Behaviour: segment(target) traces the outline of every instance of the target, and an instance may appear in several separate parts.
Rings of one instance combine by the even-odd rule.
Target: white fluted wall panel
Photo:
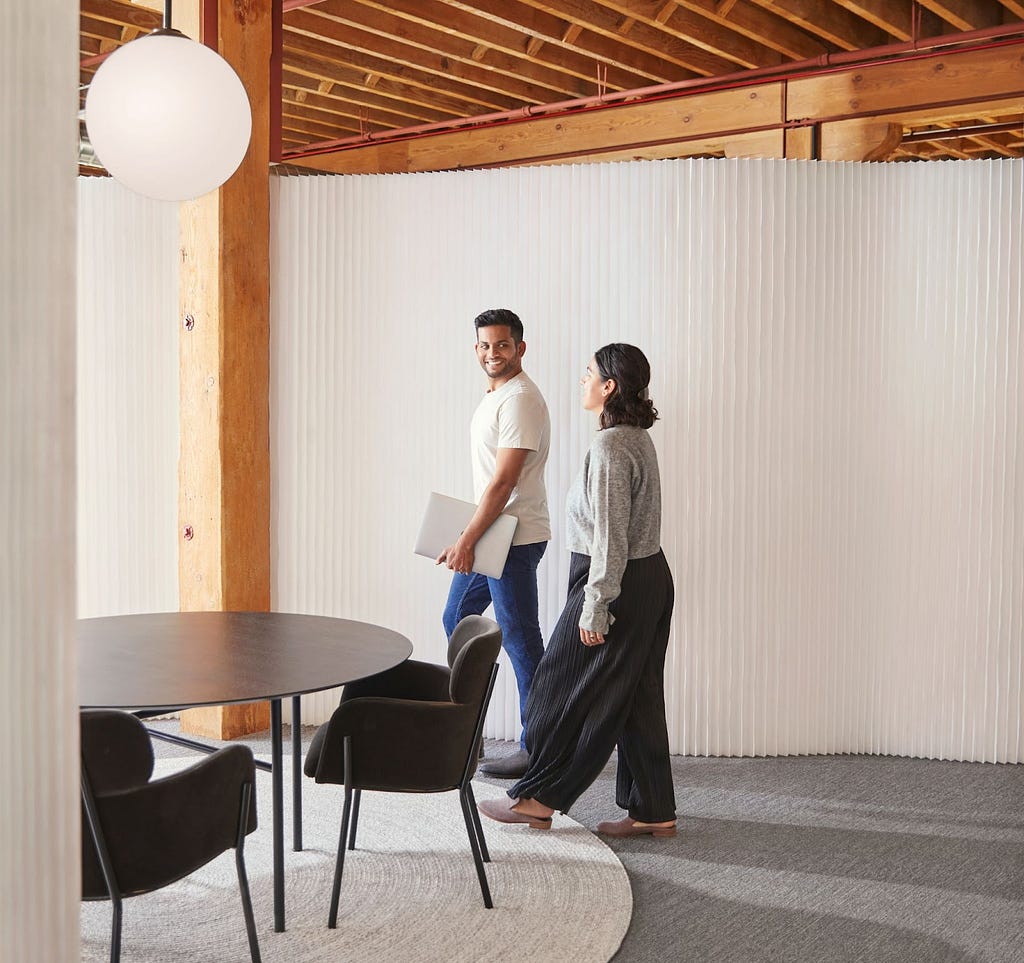
[[[179,608],[177,561],[177,470],[179,439],[178,394],[178,205],[140,197],[109,178],[79,178],[77,395],[78,419],[78,614],[82,618],[152,611],[173,611]]]
[[[550,630],[560,608],[567,568],[560,508],[593,428],[578,407],[577,378],[594,348],[610,340],[632,340],[646,350],[654,366],[652,393],[664,417],[655,430],[666,492],[664,546],[677,578],[677,608],[666,676],[674,751],[731,755],[867,751],[962,759],[1021,760],[1024,455],[1020,444],[1022,164],[843,165],[761,161],[680,161],[405,176],[284,179],[276,183],[272,413],[276,607],[378,620],[412,635],[422,658],[440,659],[446,575],[410,552],[423,504],[431,488],[468,496],[467,422],[482,386],[472,349],[471,317],[487,306],[513,306],[526,322],[526,367],[547,395],[555,431],[548,476],[555,535],[541,570],[542,623]],[[515,686],[506,667],[487,722],[490,735],[516,734]],[[324,718],[334,696],[308,699],[309,718]]]
[[[0,791],[0,961],[78,960],[80,873],[77,712],[74,665],[74,340],[75,98],[78,10],[62,0],[39,0],[33,3],[5,5],[0,33],[0,141],[4,146],[4,175],[0,180],[0,531],[0,753],[4,775]]]

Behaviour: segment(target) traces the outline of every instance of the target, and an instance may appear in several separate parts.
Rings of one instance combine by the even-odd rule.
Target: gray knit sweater
[[[582,469],[567,496],[568,529],[567,540],[570,551],[591,556],[591,563],[580,624],[583,629],[606,633],[614,619],[607,608],[619,595],[622,574],[628,560],[647,557],[660,550],[661,505],[660,480],[656,451],[647,430],[638,427],[620,426],[599,431],[586,455]]]

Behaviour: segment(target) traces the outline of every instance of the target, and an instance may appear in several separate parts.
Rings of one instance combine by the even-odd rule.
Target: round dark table
[[[270,700],[271,712],[271,762],[273,817],[275,931],[284,931],[282,698],[292,697],[294,847],[301,850],[301,720],[298,696],[334,687],[381,672],[408,659],[413,645],[401,634],[373,624],[337,618],[273,612],[171,612],[82,619],[76,625],[79,703],[82,708],[120,708],[150,713],[191,707]],[[171,736],[173,740],[208,752],[212,747]]]

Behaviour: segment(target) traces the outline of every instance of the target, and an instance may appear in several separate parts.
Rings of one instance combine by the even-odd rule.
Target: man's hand
[[[475,557],[474,545],[467,544],[461,537],[457,542],[440,554],[436,560],[436,564],[445,563],[450,570],[463,574],[469,574],[472,570]]]
[[[475,557],[475,545],[502,511],[517,483],[527,456],[531,450],[500,448],[497,450],[495,475],[484,491],[473,517],[456,543],[448,548],[437,557],[436,564],[445,563],[450,570],[463,574],[471,573]]]

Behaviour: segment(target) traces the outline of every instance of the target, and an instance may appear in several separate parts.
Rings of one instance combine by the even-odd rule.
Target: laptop
[[[476,504],[431,492],[414,549],[416,554],[435,559],[447,548],[455,542],[469,523],[477,508]],[[514,516],[501,513],[476,544],[473,571],[491,578],[500,578],[502,574],[518,521]]]

